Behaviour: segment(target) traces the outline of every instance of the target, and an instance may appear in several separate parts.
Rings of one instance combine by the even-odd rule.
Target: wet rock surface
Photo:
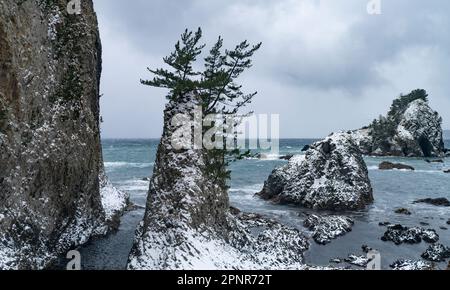
[[[395,170],[393,169],[402,170],[409,170],[414,171],[415,169],[414,167],[407,165],[399,163],[393,163],[385,161],[380,164],[379,167],[380,170]]]
[[[437,206],[450,207],[450,201],[446,198],[427,198],[425,199],[421,199],[414,201],[415,204],[419,203],[423,203],[432,205]]]

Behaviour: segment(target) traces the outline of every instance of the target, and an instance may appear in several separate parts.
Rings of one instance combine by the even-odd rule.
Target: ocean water
[[[450,216],[450,208],[438,207],[422,204],[411,204],[414,200],[422,198],[450,197],[450,175],[443,173],[443,169],[450,169],[450,159],[446,158],[444,163],[427,163],[421,158],[378,158],[368,157],[366,160],[374,192],[375,203],[363,211],[344,213],[355,219],[353,231],[323,247],[312,242],[310,250],[305,254],[306,263],[314,265],[330,265],[329,260],[336,257],[345,258],[350,254],[363,255],[361,245],[367,245],[380,251],[382,260],[382,267],[387,270],[390,264],[399,258],[417,260],[429,244],[407,245],[397,246],[390,242],[380,241],[386,229],[377,225],[381,222],[399,223],[406,226],[422,226],[421,223],[430,224],[422,227],[435,229],[440,236],[440,242],[450,247],[450,231],[444,228],[450,228],[446,223]],[[231,165],[232,175],[229,194],[232,205],[244,211],[260,213],[303,231],[308,235],[312,234],[302,226],[304,218],[302,214],[312,211],[296,207],[276,205],[253,196],[262,189],[264,182],[275,167],[287,164],[274,156],[267,155],[265,160],[242,160]],[[149,182],[142,180],[152,174],[159,139],[155,140],[103,140],[103,149],[106,171],[113,184],[120,189],[129,192],[134,203],[144,208]],[[105,238],[94,240],[80,250],[83,269],[124,269],[133,240],[136,227],[143,217],[144,210],[140,209],[128,213],[124,216],[118,232]],[[280,139],[280,155],[300,154],[302,147],[315,141],[310,139]],[[417,171],[379,171],[378,164],[385,160],[404,163],[415,167]],[[394,214],[395,209],[400,207],[408,208],[413,214],[409,216]],[[438,267],[445,268],[446,264],[442,263]],[[446,142],[446,147],[450,147],[450,142]]]

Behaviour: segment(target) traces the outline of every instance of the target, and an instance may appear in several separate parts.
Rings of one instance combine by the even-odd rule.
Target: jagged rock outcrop
[[[400,245],[404,243],[409,244],[414,244],[421,243],[422,240],[428,243],[434,243],[439,241],[439,236],[434,229],[425,229],[417,227],[411,227],[411,228],[400,225],[392,225],[388,226],[387,230],[381,239],[384,241],[393,241],[396,245]]]
[[[56,0],[50,1],[28,0],[19,1],[7,0],[0,2],[0,269],[40,269],[45,267],[60,254],[72,247],[85,243],[90,237],[106,233],[105,216],[99,191],[99,176],[102,166],[99,126],[99,86],[101,67],[101,48],[96,17],[91,0],[82,1],[82,13],[78,15],[69,15],[66,10],[68,1]]]
[[[364,155],[387,156],[424,157],[431,157],[444,156],[444,148],[442,124],[442,119],[437,112],[432,109],[428,103],[428,96],[424,90],[415,90],[408,95],[402,96],[395,100],[387,116],[374,121],[371,125],[362,129],[351,132]]]
[[[426,251],[422,254],[422,258],[429,261],[436,262],[442,262],[449,258],[450,258],[450,248],[445,246],[441,244],[433,244],[428,247]]]
[[[188,94],[176,101],[171,100],[166,107],[164,117],[164,132],[159,146],[153,175],[151,181],[145,217],[137,230],[134,245],[129,257],[128,269],[299,269],[303,267],[303,253],[308,247],[307,239],[297,230],[288,228],[275,222],[256,215],[242,213],[230,209],[227,191],[219,186],[208,173],[206,163],[206,149],[175,149],[173,144],[184,144],[183,138],[177,139],[178,134],[174,134],[179,128],[172,123],[172,118],[184,114],[190,116],[198,102],[194,95]]]
[[[350,218],[343,216],[327,216],[309,215],[304,222],[304,226],[313,231],[313,236],[312,236],[316,243],[323,245],[330,243],[334,239],[340,236],[342,236],[351,231],[354,224],[354,221]]]
[[[358,147],[350,135],[345,133],[335,133],[325,139],[310,146],[306,154],[293,157],[286,166],[274,170],[265,183],[263,190],[258,195],[263,198],[279,203],[289,203],[320,210],[353,210],[362,209],[373,201],[372,187],[368,175],[368,170]]]

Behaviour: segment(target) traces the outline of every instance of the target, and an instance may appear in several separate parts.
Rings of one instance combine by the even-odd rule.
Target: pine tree
[[[241,42],[232,50],[223,50],[223,40],[220,36],[204,59],[204,71],[195,71],[194,66],[206,45],[199,44],[203,31],[199,28],[196,33],[186,30],[181,36],[181,40],[176,43],[174,52],[163,59],[165,64],[169,66],[170,70],[162,68],[154,70],[148,69],[154,76],[152,80],[141,80],[142,84],[160,88],[170,89],[167,99],[175,101],[186,93],[193,92],[197,97],[204,116],[211,114],[217,114],[223,116],[235,115],[244,107],[250,103],[257,92],[247,94],[242,91],[242,85],[237,83],[237,79],[248,69],[252,67],[252,57],[256,51],[260,49],[262,42],[252,46],[246,41]],[[250,155],[250,151],[242,152],[238,149],[228,150],[223,148],[208,150],[206,154],[207,164],[205,171],[223,188],[227,188],[226,182],[230,177],[230,172],[227,168],[232,161],[238,160]],[[203,133],[211,129],[214,125],[203,127]],[[223,138],[225,142],[226,135],[217,134],[215,138]]]

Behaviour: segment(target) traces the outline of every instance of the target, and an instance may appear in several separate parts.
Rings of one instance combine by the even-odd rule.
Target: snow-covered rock
[[[101,67],[101,48],[96,17],[91,0],[82,1],[83,14],[75,16],[67,14],[67,1],[60,0],[48,1],[29,0],[25,1],[0,1],[0,217],[0,269],[42,269],[49,265],[58,255],[65,254],[69,249],[87,242],[90,238],[107,232],[99,188],[99,174],[101,166],[101,152],[99,122],[99,87]]]
[[[351,254],[345,259],[343,260],[346,262],[352,265],[365,268],[371,260],[366,256],[362,256]]]
[[[442,262],[449,258],[450,258],[450,248],[445,246],[441,244],[437,244],[430,245],[426,251],[422,254],[422,258],[429,261],[436,262]]]
[[[330,243],[332,239],[336,239],[337,237],[342,236],[351,231],[354,224],[353,220],[347,217],[343,216],[327,216],[309,215],[304,222],[304,226],[313,231],[313,239],[319,244],[324,245]]]
[[[425,229],[417,227],[411,227],[411,228],[400,225],[392,225],[388,226],[387,230],[384,235],[381,239],[384,241],[391,241],[398,245],[405,243],[410,244],[414,244],[421,243],[423,239],[426,242],[430,243],[434,243],[439,240],[439,236],[435,230],[429,229]]]
[[[417,271],[424,270],[433,270],[433,265],[430,263],[423,261],[402,260],[398,260],[389,266],[394,270]]]
[[[388,115],[377,121],[369,126],[359,130],[353,131],[352,134],[362,152],[367,155],[386,156],[423,157],[440,156],[444,156],[444,150],[443,133],[441,125],[442,120],[438,113],[430,107],[427,100],[420,98],[418,99],[410,98],[410,102],[394,108],[394,104]],[[408,96],[397,99],[395,102],[400,102],[401,98],[404,100],[408,99]]]
[[[103,170],[102,169],[99,178],[101,200],[103,209],[105,213],[105,218],[106,222],[113,230],[117,229],[120,223],[120,218],[129,205],[130,205],[129,194],[118,189],[110,182]]]
[[[172,139],[178,127],[170,121],[178,114],[190,114],[197,104],[196,96],[189,94],[174,101],[170,101],[165,110],[164,119],[164,132],[159,146],[153,175],[150,182],[150,187],[145,217],[137,230],[133,247],[129,257],[128,269],[290,269],[304,269],[303,260],[303,253],[309,246],[307,239],[298,230],[289,228],[256,215],[242,213],[234,209],[230,209],[227,191],[218,185],[208,173],[205,163],[206,151],[202,149],[187,149],[176,150],[171,144],[180,144],[184,140]]]
[[[275,169],[266,181],[263,189],[258,195],[265,199],[280,203],[289,203],[315,209],[328,210],[353,210],[362,209],[373,201],[372,189],[366,165],[359,149],[350,135],[346,133],[334,133],[325,139],[310,146],[306,154],[293,157],[286,166]]]

